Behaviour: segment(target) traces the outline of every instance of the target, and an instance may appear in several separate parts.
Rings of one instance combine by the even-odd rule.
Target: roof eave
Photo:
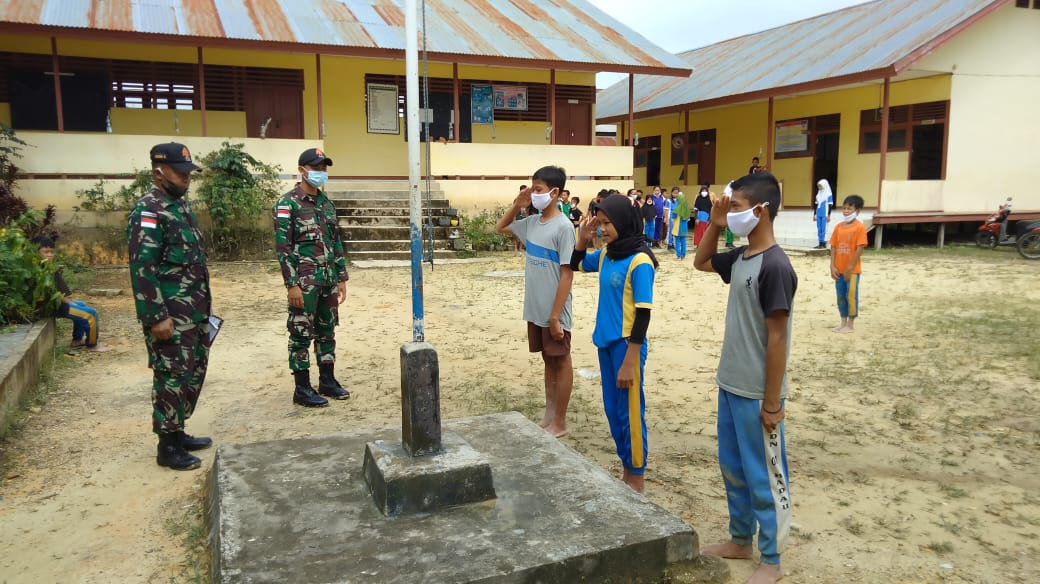
[[[98,40],[132,42],[149,42],[169,45],[214,48],[259,50],[269,52],[315,54],[338,56],[393,59],[403,59],[404,50],[372,47],[365,47],[214,37],[191,36],[131,31],[119,31],[6,22],[0,22],[0,33]],[[613,63],[578,62],[485,55],[473,55],[437,52],[427,52],[427,58],[432,61],[475,65],[559,69],[570,71],[627,73],[646,75],[687,77],[692,73],[691,69],[646,65],[624,65]]]
[[[687,111],[704,109],[757,101],[774,97],[780,97],[806,91],[817,91],[823,89],[829,89],[851,84],[877,80],[896,76],[894,65],[882,68],[857,73],[785,86],[726,96],[638,112],[634,112],[634,119],[643,119]],[[596,124],[606,124],[627,121],[628,113],[598,118]]]
[[[915,63],[988,16],[1008,4],[1012,0],[996,0],[967,18],[895,62],[893,66],[896,72],[900,73],[908,69]]]

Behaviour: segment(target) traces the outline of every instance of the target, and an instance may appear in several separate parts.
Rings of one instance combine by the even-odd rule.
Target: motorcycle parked
[[[1031,222],[1020,222],[1016,230],[1016,248],[1018,252],[1023,258],[1035,260],[1040,259],[1040,221],[1033,221]]]
[[[1005,203],[999,206],[997,212],[989,216],[986,221],[979,228],[975,236],[975,242],[978,247],[986,249],[991,249],[995,248],[999,245],[1015,245],[1015,239],[1006,235],[1006,226],[1004,237],[1001,237],[1001,229],[1006,223],[1011,212],[1011,206],[1012,198],[1009,196]]]

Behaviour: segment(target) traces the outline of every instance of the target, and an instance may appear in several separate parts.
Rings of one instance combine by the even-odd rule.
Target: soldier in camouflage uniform
[[[297,163],[303,180],[277,202],[274,209],[276,249],[288,298],[289,364],[295,383],[293,403],[309,407],[321,407],[329,405],[325,396],[346,400],[350,395],[335,378],[335,328],[338,323],[338,305],[344,303],[349,276],[334,205],[321,190],[327,180],[327,167],[334,163],[321,150],[311,148],[301,154]],[[309,347],[313,341],[319,372],[319,385],[317,393],[311,385]]]
[[[156,145],[151,151],[153,190],[138,201],[130,216],[127,231],[130,273],[137,315],[142,324],[150,367],[153,371],[153,430],[159,437],[157,464],[174,469],[188,470],[200,467],[201,460],[189,452],[210,447],[211,438],[190,436],[184,432],[185,421],[193,414],[206,374],[210,341],[211,294],[203,238],[194,215],[183,198],[191,181],[190,172],[197,169],[186,146],[174,143]]]

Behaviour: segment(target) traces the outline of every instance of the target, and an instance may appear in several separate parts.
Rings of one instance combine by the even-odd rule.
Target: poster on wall
[[[367,119],[368,133],[387,134],[400,134],[399,128],[400,120],[399,116],[398,89],[396,85],[388,85],[369,83],[367,87]]]
[[[808,120],[793,120],[795,121],[778,122],[776,125],[775,138],[775,153],[783,153],[804,152],[808,151]]]
[[[471,123],[476,124],[494,124],[493,105],[493,93],[492,86],[486,84],[482,85],[474,84],[471,87]]]
[[[521,110],[525,111],[528,109],[527,104],[527,86],[515,86],[495,85],[493,89],[494,93],[494,109]]]

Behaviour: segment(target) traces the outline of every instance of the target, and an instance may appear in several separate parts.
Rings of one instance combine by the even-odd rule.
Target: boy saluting
[[[780,203],[779,185],[771,173],[754,173],[732,183],[732,197],[724,196],[713,202],[708,228],[694,259],[698,270],[717,273],[730,286],[722,351],[716,379],[719,386],[717,423],[719,460],[727,494],[731,541],[702,548],[701,553],[735,559],[752,559],[752,539],[758,526],[761,563],[747,582],[751,584],[772,584],[782,576],[780,559],[792,521],[784,431],[787,359],[789,352],[792,309],[798,279],[786,255],[776,243],[772,226]],[[719,234],[727,226],[735,235],[747,238],[748,244],[721,254],[717,252]]]

